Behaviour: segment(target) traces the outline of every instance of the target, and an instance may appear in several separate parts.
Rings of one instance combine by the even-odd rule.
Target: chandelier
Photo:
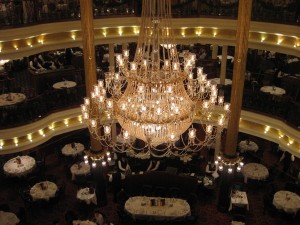
[[[100,80],[95,84],[90,96],[85,98],[81,107],[83,119],[87,126],[91,135],[100,142],[103,147],[112,149],[117,152],[125,152],[130,155],[141,158],[173,156],[182,156],[198,151],[215,140],[217,134],[220,134],[226,123],[230,113],[230,103],[224,103],[224,96],[219,96],[217,86],[211,83],[201,67],[195,68],[196,54],[188,51],[178,52],[171,23],[171,5],[170,0],[143,0],[141,26],[134,59],[130,62],[129,50],[124,50],[122,54],[115,54],[116,60],[116,69],[112,69],[105,74],[105,80]],[[113,132],[117,123],[121,124],[120,132]],[[196,127],[193,122],[197,123]]]

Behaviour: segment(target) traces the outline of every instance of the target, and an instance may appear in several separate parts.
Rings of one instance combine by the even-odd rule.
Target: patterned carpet
[[[76,199],[77,186],[73,183],[68,175],[64,162],[58,158],[58,155],[50,152],[46,158],[46,174],[52,174],[56,176],[58,185],[64,184],[66,188],[65,195],[55,205],[32,209],[26,208],[26,224],[31,225],[51,225],[54,220],[59,220],[60,225],[65,224],[65,213],[70,210],[75,211],[79,218],[85,219],[92,218],[93,212],[95,206],[82,206]],[[252,225],[278,225],[291,224],[291,222],[287,221],[278,213],[264,212],[264,208],[263,195],[266,187],[263,185],[254,188],[250,186],[246,186],[250,210],[247,213],[247,224]],[[227,225],[231,224],[232,215],[218,211],[217,207],[219,187],[210,193],[199,193],[198,201],[195,210],[199,218],[195,224],[211,225]],[[8,178],[2,175],[0,186],[0,200],[1,204],[6,203],[10,206],[11,211],[17,213],[20,207],[24,207],[24,204],[19,194],[19,190],[27,180]],[[107,193],[107,205],[98,207],[106,216],[107,221],[111,222],[116,225],[120,225],[124,224],[119,217],[117,210],[119,205],[113,202],[111,187],[108,184]],[[278,162],[278,156],[271,152],[272,146],[270,142],[258,138],[252,137],[252,140],[256,141],[263,153],[263,161],[269,168],[273,165]],[[281,177],[279,173],[275,182],[279,189],[283,188],[286,182],[291,178]],[[203,162],[199,166],[203,169],[207,162]],[[253,161],[253,158],[246,158],[245,161],[248,162]],[[204,157],[207,158],[207,153],[203,152]],[[300,224],[297,220],[294,225]],[[299,164],[299,159],[295,163]],[[278,165],[280,170],[282,166]]]

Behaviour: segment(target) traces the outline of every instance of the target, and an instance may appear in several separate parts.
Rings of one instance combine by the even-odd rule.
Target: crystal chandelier
[[[105,74],[105,80],[99,80],[91,93],[91,97],[85,98],[81,107],[83,118],[91,134],[95,138],[106,148],[111,148],[117,152],[126,152],[131,155],[142,158],[172,156],[170,155],[181,156],[198,151],[215,140],[217,133],[222,130],[230,114],[230,103],[224,103],[224,96],[218,96],[218,88],[207,79],[207,75],[203,72],[203,68],[195,68],[196,54],[186,51],[178,53],[171,24],[171,5],[170,0],[143,0],[141,27],[134,59],[131,63],[129,59],[129,50],[124,50],[122,54],[115,54],[117,63],[116,70],[111,70]],[[118,122],[122,127],[120,133],[112,132]],[[194,126],[193,121],[202,126]]]

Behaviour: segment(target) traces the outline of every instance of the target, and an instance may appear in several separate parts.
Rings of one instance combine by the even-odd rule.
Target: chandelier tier
[[[150,155],[158,157],[173,155],[181,156],[189,152],[194,152],[199,150],[215,139],[218,128],[222,130],[230,113],[228,103],[224,103],[224,96],[218,96],[217,85],[212,84],[203,72],[203,68],[195,68],[196,54],[186,51],[178,54],[171,23],[171,4],[169,0],[143,0],[141,27],[134,59],[129,63],[129,50],[124,50],[122,54],[116,54],[117,69],[105,73],[105,80],[99,80],[91,94],[91,98],[86,98],[81,106],[83,118],[87,125],[91,134],[106,147],[111,147],[118,152],[126,152],[139,157],[150,157]],[[193,126],[195,115],[205,134],[203,139],[197,138],[197,131]],[[115,121],[122,126],[121,132],[117,137],[113,137],[112,131]],[[142,145],[136,143],[142,141]]]

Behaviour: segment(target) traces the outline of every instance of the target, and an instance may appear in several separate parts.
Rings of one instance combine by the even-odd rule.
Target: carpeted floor
[[[64,184],[66,188],[65,194],[56,205],[38,208],[25,208],[27,225],[51,225],[55,219],[59,220],[59,224],[65,224],[65,213],[70,210],[75,211],[80,218],[85,219],[91,218],[94,206],[87,207],[83,210],[82,206],[76,199],[77,186],[71,180],[67,173],[67,169],[64,165],[64,162],[58,158],[58,155],[51,152],[47,154],[46,160],[45,173],[57,176],[57,184],[60,185]],[[263,185],[254,188],[249,185],[245,187],[247,192],[250,210],[247,213],[247,224],[252,225],[275,225],[292,224],[286,220],[278,213],[274,214],[268,211],[264,212],[264,208],[263,195],[266,187]],[[229,213],[223,213],[218,211],[217,207],[219,187],[210,193],[199,193],[198,201],[195,212],[197,213],[198,217],[196,224],[211,225],[227,225],[231,224],[232,215]],[[26,183],[26,179],[20,179],[8,178],[2,175],[0,186],[0,200],[1,204],[6,203],[10,206],[11,211],[17,213],[20,208],[25,206],[19,194],[20,188]],[[276,164],[278,171],[275,182],[278,189],[283,189],[286,182],[292,179],[288,176],[281,176],[280,172],[282,165],[278,164],[278,155],[272,152],[272,146],[270,142],[255,137],[251,137],[260,147],[262,160],[269,168]],[[118,204],[112,201],[112,191],[108,184],[107,193],[107,204],[98,208],[106,215],[107,220],[116,225],[122,225],[122,221],[117,212]],[[257,159],[250,157],[246,157],[245,160],[246,163]],[[199,165],[203,170],[206,162],[204,162]],[[207,158],[207,152],[202,152],[205,159]],[[300,165],[297,158],[295,164]],[[300,224],[297,220],[294,225]]]

